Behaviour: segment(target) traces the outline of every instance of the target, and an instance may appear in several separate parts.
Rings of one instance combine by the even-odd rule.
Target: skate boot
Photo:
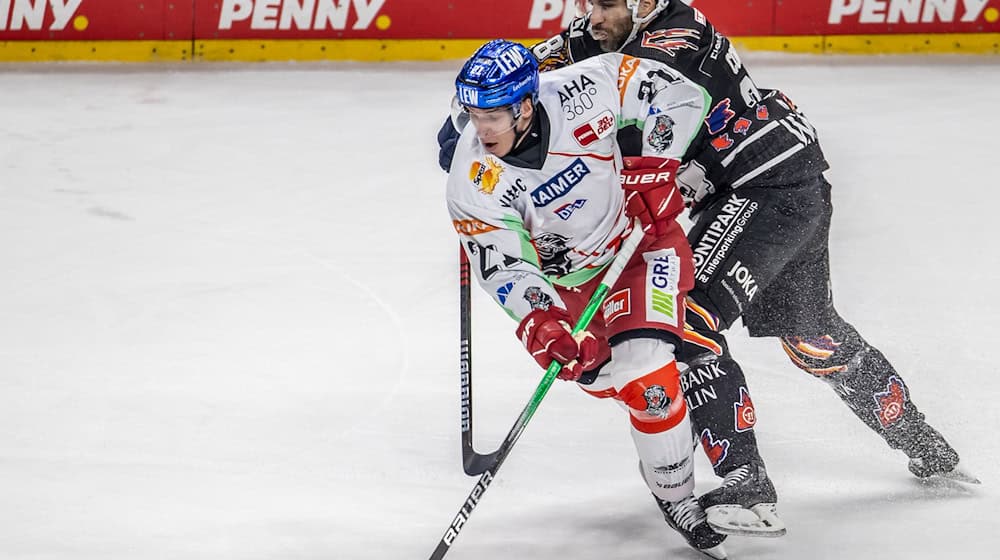
[[[755,461],[741,466],[729,472],[725,477],[720,487],[705,494],[699,498],[699,502],[706,512],[708,524],[717,532],[730,535],[768,537],[780,537],[786,533],[786,526],[776,513],[777,493],[765,470],[763,463]]]
[[[655,496],[654,497],[667,523],[684,537],[689,545],[705,555],[716,560],[724,560],[728,557],[722,544],[726,537],[712,530],[707,523],[705,513],[692,494],[686,498],[676,502],[667,502]]]
[[[972,484],[980,484],[979,480],[960,466],[958,453],[951,447],[940,433],[926,423],[921,423],[902,448],[909,458],[908,468],[910,472],[920,479],[925,480],[937,477],[949,479]]]

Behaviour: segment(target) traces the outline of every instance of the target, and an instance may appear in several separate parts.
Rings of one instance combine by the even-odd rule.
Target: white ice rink
[[[442,64],[363,64],[153,67],[72,65],[0,68],[0,560],[420,560],[428,557],[475,481],[462,474],[459,451],[457,245],[446,211],[434,135],[447,108],[457,62]],[[738,328],[730,340],[752,386],[762,447],[789,531],[781,540],[729,538],[730,559],[834,559],[995,558],[1000,541],[1000,428],[998,191],[1000,63],[997,58],[838,58],[746,55],[758,85],[783,89],[805,110],[820,132],[834,186],[833,283],[839,310],[904,373],[915,402],[958,449],[983,486],[921,485],[906,471],[906,461],[855,419],[830,389],[792,366],[774,339],[751,340]],[[634,560],[699,558],[663,522],[639,476],[625,415],[614,403],[589,398],[570,384],[557,382],[448,556],[456,560]],[[514,324],[477,290],[474,306],[477,447],[495,449],[534,389],[540,373],[512,335]],[[699,491],[716,482],[699,451]]]

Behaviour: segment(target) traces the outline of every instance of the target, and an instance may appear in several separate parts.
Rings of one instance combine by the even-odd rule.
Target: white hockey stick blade
[[[783,521],[778,517],[775,503],[760,503],[749,509],[745,509],[738,505],[731,504],[712,506],[706,509],[707,521],[714,530],[723,534],[739,536],[775,538],[786,534],[786,527]]]

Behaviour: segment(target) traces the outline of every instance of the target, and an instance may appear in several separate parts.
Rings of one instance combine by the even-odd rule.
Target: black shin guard
[[[911,400],[909,390],[901,377],[881,352],[867,343],[853,327],[831,310],[827,317],[824,331],[830,334],[819,336],[783,336],[781,340],[784,350],[796,366],[828,383],[857,417],[883,438],[893,449],[900,449],[912,457],[919,453],[926,432],[931,429],[924,421],[924,416]]]
[[[687,371],[682,369],[681,382],[694,430],[717,475],[721,477],[740,466],[753,462],[761,463],[754,430],[756,419],[754,407],[742,369],[731,357],[725,337],[716,330],[718,323],[703,309],[689,301],[685,339],[678,360],[688,365]]]

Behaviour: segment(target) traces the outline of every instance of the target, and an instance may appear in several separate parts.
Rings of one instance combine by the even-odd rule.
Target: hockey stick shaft
[[[485,469],[432,554],[429,560],[441,560],[449,550],[473,511],[480,501],[512,448],[531,419],[563,366],[558,361],[552,361],[530,399],[499,448],[494,454],[495,461]],[[602,281],[592,296],[572,331],[574,335],[587,328],[610,289],[617,281],[620,275],[638,247],[643,235],[641,226],[637,222],[609,267]]]
[[[482,474],[495,458],[495,453],[483,455],[476,452],[473,446],[473,387],[471,313],[471,276],[469,260],[464,248],[460,246],[460,373],[461,385],[460,391],[461,421],[461,440],[463,467],[466,474],[473,476]]]

